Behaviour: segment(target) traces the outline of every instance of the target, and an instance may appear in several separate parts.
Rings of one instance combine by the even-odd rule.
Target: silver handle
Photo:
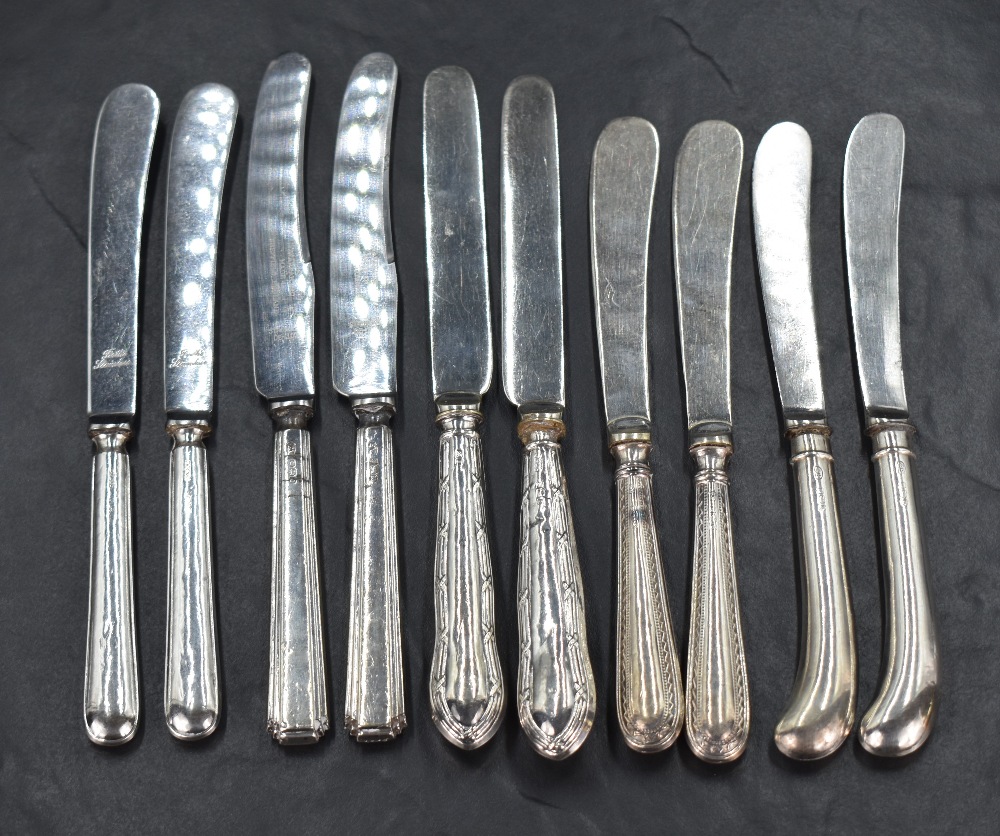
[[[311,408],[302,402],[273,404],[271,413],[277,427],[274,437],[274,485],[268,730],[280,744],[304,744],[317,742],[328,729],[327,705],[311,443],[307,422],[312,414]]]
[[[786,756],[799,760],[815,760],[832,754],[849,736],[854,721],[857,689],[855,637],[837,502],[833,459],[826,424],[810,424],[792,427],[789,431],[798,523],[803,607],[803,627],[798,669],[789,701],[774,733],[775,744]]]
[[[520,653],[518,673],[517,704],[520,723],[535,749],[545,757],[558,760],[569,756],[580,747],[591,730],[596,710],[595,683],[588,653],[582,580],[559,442],[566,430],[560,419],[524,415],[517,431],[524,445],[520,524],[520,547],[518,581],[518,616]]]
[[[131,475],[126,443],[132,434],[129,423],[91,425],[90,435],[95,447],[92,476],[91,560],[84,716],[88,736],[95,744],[109,746],[124,744],[134,737],[139,721],[139,689],[134,610]]]
[[[394,411],[391,403],[357,401],[353,406],[359,422],[356,439],[352,567],[350,602],[349,644],[345,722],[350,734],[360,742],[379,742],[393,740],[406,726],[403,692],[402,648],[399,594],[395,473],[392,433],[389,424]]]
[[[914,455],[909,445],[909,435],[915,431],[908,423],[874,421],[870,428],[881,531],[887,599],[886,636],[883,680],[876,699],[862,719],[859,730],[860,743],[871,753],[883,756],[901,756],[913,752],[924,743],[932,729],[937,702],[938,662],[936,634],[925,565],[923,542],[917,504],[913,465]]]
[[[728,439],[694,444],[690,452],[696,463],[695,484],[695,535],[692,602],[688,654],[686,698],[687,706],[686,736],[693,753],[705,762],[722,763],[736,760],[744,750],[749,737],[750,706],[734,558],[727,467],[733,449]]]
[[[611,449],[617,463],[616,474],[618,522],[618,593],[617,706],[619,723],[627,744],[639,752],[663,751],[674,743],[683,725],[684,701],[681,675],[656,527],[652,495],[652,472],[648,463],[650,444],[648,440],[629,439],[612,443]]]
[[[475,749],[487,742],[496,732],[503,718],[505,692],[495,634],[493,573],[487,531],[482,448],[477,428],[483,417],[477,409],[462,407],[440,413],[436,419],[440,428],[438,513],[434,571],[434,589],[436,633],[431,667],[430,690],[432,718],[445,739],[464,749]]]
[[[214,598],[208,462],[203,439],[212,430],[207,423],[195,421],[169,421],[166,429],[173,439],[170,462],[168,560],[167,637],[164,710],[169,731],[181,740],[197,740],[208,736],[215,730],[219,717],[219,685]]]

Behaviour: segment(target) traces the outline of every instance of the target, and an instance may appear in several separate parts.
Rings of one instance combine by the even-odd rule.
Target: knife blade
[[[291,52],[272,61],[263,78],[254,116],[249,157],[246,217],[247,269],[256,388],[266,402],[274,424],[274,483],[269,695],[267,726],[280,744],[315,743],[328,728],[311,444],[308,422],[313,413],[314,313],[314,286],[305,221],[303,186],[305,123],[311,67],[307,59]]]
[[[181,740],[198,740],[210,735],[217,726],[220,708],[208,463],[204,441],[212,429],[216,263],[222,194],[237,110],[235,95],[220,84],[203,84],[186,94],[175,120],[168,167],[165,246],[164,372],[167,431],[173,441],[170,464],[169,503],[167,641],[164,710],[169,731]]]
[[[812,154],[810,137],[801,126],[787,122],[775,125],[764,135],[756,153],[753,171],[753,206],[759,270],[773,360],[791,451],[803,603],[803,632],[797,672],[791,696],[774,732],[776,746],[787,756],[799,760],[813,760],[833,754],[852,731],[856,698],[856,659],[853,622],[837,504],[833,462],[822,385],[811,275],[810,242],[810,190]]]
[[[866,433],[871,437],[887,594],[887,610],[883,675],[878,695],[860,722],[859,739],[866,750],[880,756],[903,756],[921,747],[932,730],[937,705],[938,651],[915,487],[914,455],[909,437],[916,431],[909,419],[902,369],[899,309],[898,232],[905,136],[901,122],[887,113],[863,117],[849,137],[844,170],[844,206],[845,238],[857,371],[867,419]]]
[[[137,408],[138,305],[141,237],[147,177],[159,116],[159,101],[153,90],[141,84],[127,84],[114,89],[104,101],[97,121],[92,156],[89,210],[88,268],[88,413],[95,452],[93,461],[88,642],[85,669],[84,721],[89,739],[97,745],[116,746],[132,740],[138,727],[140,706],[134,618],[131,474],[127,443],[133,433],[131,423]]]
[[[398,567],[397,501],[391,420],[396,408],[397,281],[391,230],[389,179],[392,123],[398,68],[389,55],[373,53],[362,58],[354,68],[343,99],[333,165],[330,250],[331,327],[333,388],[350,399],[357,421],[348,666],[345,725],[358,742],[392,741],[405,729]]]
[[[480,123],[475,85],[469,73],[460,67],[440,67],[429,74],[424,85],[423,112],[424,184],[432,381],[440,436],[438,514],[434,569],[436,634],[430,676],[432,719],[445,738],[463,749],[479,748],[495,734],[503,718],[505,692],[495,633],[493,572],[487,530],[482,446],[478,428],[484,417],[480,405],[492,379],[492,348]]]
[[[596,711],[595,685],[587,646],[582,580],[559,441],[565,433],[563,414],[565,404],[559,164],[555,99],[550,83],[540,77],[524,76],[511,82],[504,97],[501,134],[501,242],[503,302],[503,374],[506,396],[519,409],[518,435],[524,445],[520,519],[520,547],[518,581],[519,666],[517,691],[519,720],[534,748],[545,757],[563,759],[579,749],[589,733]]]
[[[619,724],[628,745],[639,752],[657,752],[672,746],[683,726],[683,689],[655,520],[650,464],[651,434],[647,332],[647,267],[650,227],[659,156],[659,140],[655,127],[641,118],[613,120],[602,132],[594,150],[590,182],[591,256],[597,334],[610,448],[616,462],[619,573],[616,664],[617,708]]]
[[[673,231],[677,303],[686,394],[690,452],[695,464],[695,541],[686,691],[686,738],[696,756],[711,763],[728,762],[742,755],[748,739],[750,711],[745,658],[736,579],[727,468],[732,452],[732,420],[730,386],[730,290],[735,216],[743,157],[743,140],[736,128],[720,120],[697,123],[687,134],[676,159],[673,192]]]

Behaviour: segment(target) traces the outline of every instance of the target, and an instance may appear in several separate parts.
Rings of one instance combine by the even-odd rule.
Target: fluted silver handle
[[[167,725],[172,735],[183,740],[198,740],[211,734],[217,726],[220,708],[213,579],[211,523],[207,452],[202,439],[212,430],[207,423],[196,421],[169,421],[166,429],[173,439],[170,463],[169,500],[167,638],[164,708]]]
[[[722,763],[736,760],[744,751],[749,735],[750,705],[735,568],[727,467],[732,448],[729,439],[695,444],[690,449],[696,464],[695,482],[695,535],[692,601],[688,655],[686,699],[687,703],[686,737],[694,754],[705,762]]]
[[[924,743],[932,729],[937,704],[938,660],[936,634],[925,564],[924,551],[914,480],[914,456],[908,441],[915,428],[906,423],[873,421],[870,428],[883,550],[887,606],[884,671],[879,693],[860,723],[859,738],[865,750],[880,756],[901,756],[913,752]]]
[[[566,430],[561,420],[525,415],[517,430],[524,447],[521,502],[518,586],[519,663],[517,687],[517,704],[520,723],[535,749],[546,757],[558,760],[573,754],[588,736],[596,713],[596,693],[587,644],[582,580],[559,442]]]
[[[307,424],[313,409],[303,402],[273,404],[271,413],[275,422],[270,663],[268,729],[280,744],[304,744],[317,742],[328,729],[328,723],[311,441]]]
[[[353,406],[359,422],[357,432],[354,495],[352,570],[350,598],[349,642],[345,723],[351,735],[361,742],[387,742],[398,736],[406,727],[403,691],[402,649],[399,594],[394,452],[390,422],[394,411],[391,403],[357,401]]]
[[[786,756],[799,760],[813,760],[825,757],[837,750],[851,732],[855,714],[857,682],[854,628],[844,556],[828,427],[824,424],[811,423],[789,429],[798,523],[803,609],[803,627],[798,669],[789,701],[774,733],[775,744]]]
[[[676,739],[683,725],[684,701],[680,667],[669,606],[652,501],[652,472],[648,463],[650,443],[643,439],[627,439],[612,443],[611,449],[617,463],[616,476],[618,523],[618,574],[617,708],[619,723],[627,744],[639,752],[655,752],[668,748]]]
[[[495,633],[493,573],[487,531],[482,448],[477,427],[483,416],[475,408],[455,408],[440,413],[439,482],[437,530],[434,567],[435,639],[431,668],[430,691],[432,718],[445,739],[464,749],[475,749],[487,742],[499,728],[503,715],[505,693]]]
[[[86,659],[84,716],[88,736],[95,744],[109,746],[124,744],[134,737],[139,721],[139,685],[134,612],[132,511],[130,463],[126,445],[132,434],[129,423],[91,425],[90,435],[95,447],[92,478],[91,557],[87,655]]]

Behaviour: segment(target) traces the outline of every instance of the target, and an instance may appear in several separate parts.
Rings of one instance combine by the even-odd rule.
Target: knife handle
[[[505,694],[495,632],[493,575],[487,528],[482,447],[477,427],[483,419],[477,405],[451,407],[439,413],[436,420],[440,429],[438,510],[434,573],[436,635],[431,665],[430,694],[433,720],[444,738],[467,751],[482,746],[495,734],[503,718]]]
[[[825,423],[795,424],[788,430],[798,521],[803,610],[803,629],[798,667],[789,702],[773,733],[777,748],[788,757],[799,760],[816,760],[832,754],[849,736],[854,721],[857,683],[854,628],[844,556],[828,427]]]
[[[873,445],[873,460],[881,530],[887,606],[884,670],[879,693],[860,723],[859,738],[862,746],[872,754],[891,757],[906,755],[919,748],[931,733],[937,704],[938,660],[935,624],[931,606],[915,487],[913,456],[908,437],[916,431],[910,424],[897,421],[872,421],[868,429]]]
[[[589,734],[596,712],[596,690],[587,645],[582,579],[559,441],[565,434],[565,426],[557,416],[524,414],[517,430],[524,447],[521,503],[518,587],[519,660],[517,705],[520,723],[535,749],[544,756],[558,761],[576,752]]]
[[[166,430],[173,440],[170,463],[168,556],[167,637],[164,709],[169,732],[179,739],[191,741],[207,737],[215,730],[219,717],[219,686],[213,580],[209,483],[207,453],[203,440],[211,431],[210,425],[202,421],[170,420]]]
[[[95,448],[92,476],[91,560],[88,641],[85,674],[85,723],[88,736],[93,743],[105,746],[125,744],[135,736],[139,720],[139,683],[134,612],[132,510],[130,463],[126,445],[133,433],[128,423],[90,425],[90,435]]]
[[[709,763],[725,763],[737,759],[745,749],[749,737],[750,705],[734,557],[727,468],[733,447],[727,437],[716,437],[692,445],[690,452],[695,462],[695,535],[692,596],[686,691],[687,711],[686,736],[690,747],[697,757]]]
[[[395,409],[391,402],[359,400],[352,404],[358,420],[354,493],[352,572],[350,598],[349,643],[345,724],[351,735],[359,742],[387,742],[398,736],[406,727],[403,693],[402,647],[399,593],[395,471],[391,421]]]
[[[317,742],[328,728],[326,685],[311,443],[308,421],[313,415],[308,402],[279,402],[272,406],[271,414],[275,423],[274,448],[274,485],[268,729],[279,744],[305,744]]]
[[[612,440],[611,451],[615,458],[618,520],[618,581],[617,707],[619,723],[628,747],[640,752],[661,752],[674,743],[683,726],[684,700],[681,675],[657,533],[652,495],[652,473],[649,463],[650,442],[647,435]]]

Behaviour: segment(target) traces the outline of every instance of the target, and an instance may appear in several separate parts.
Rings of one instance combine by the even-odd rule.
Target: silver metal
[[[113,90],[104,103],[97,121],[92,158],[88,255],[88,413],[91,419],[90,434],[96,449],[93,462],[88,641],[85,669],[84,721],[89,739],[96,744],[113,746],[133,739],[139,723],[139,688],[134,615],[132,509],[130,465],[126,444],[132,433],[130,422],[136,411],[139,270],[142,223],[148,169],[158,120],[159,101],[151,89],[131,83]]]
[[[753,211],[762,292],[771,340],[773,361],[785,418],[826,418],[812,288],[809,233],[812,148],[808,133],[797,124],[786,122],[773,126],[762,138],[755,156],[752,181]]]
[[[348,665],[345,725],[359,743],[394,740],[406,726],[404,699],[398,569],[397,505],[391,420],[395,412],[396,369],[397,291],[390,218],[389,179],[392,118],[398,72],[391,56],[375,52],[361,59],[353,70],[343,99],[334,160],[331,216],[330,273],[333,386],[340,393],[350,397],[357,420]]]
[[[686,688],[686,736],[693,753],[703,760],[716,763],[733,761],[743,753],[749,736],[750,706],[735,567],[727,467],[732,454],[730,380],[729,304],[734,224],[742,161],[742,138],[736,129],[722,121],[700,122],[686,134],[677,158],[673,194],[674,253],[683,362],[686,387],[690,452],[695,462],[695,539],[692,578],[693,583]]]
[[[599,137],[593,156],[590,198],[592,273],[605,405],[612,453],[615,457],[618,519],[618,624],[616,696],[619,723],[628,745],[639,752],[661,751],[674,743],[683,725],[684,701],[681,674],[656,528],[652,494],[652,472],[649,465],[650,433],[646,300],[649,233],[659,154],[659,141],[654,127],[643,119],[629,118],[612,121]]]
[[[246,247],[255,383],[260,395],[269,400],[291,400],[315,396],[314,372],[314,280],[310,259],[304,207],[304,158],[305,124],[311,69],[308,59],[291,52],[272,61],[263,78],[254,116],[249,156],[246,213]]]
[[[502,348],[504,389],[508,399],[520,408],[545,410],[565,407],[563,304],[559,164],[555,100],[551,85],[541,77],[525,76],[515,80],[508,86],[503,103],[501,134],[501,245],[503,336]]]
[[[826,421],[812,291],[809,239],[811,144],[806,130],[792,123],[782,123],[769,129],[758,148],[753,169],[753,205],[759,269],[775,368],[791,450],[801,572],[803,625],[798,669],[789,701],[773,733],[778,749],[795,760],[813,760],[831,755],[848,738],[854,721],[857,689],[854,630],[835,488],[834,467]]]
[[[481,395],[487,391],[493,374],[481,144],[477,101],[472,78],[460,67],[442,67],[429,74],[424,87],[424,174],[431,347],[432,381],[440,428],[438,510],[434,568],[435,638],[430,677],[431,717],[446,739],[464,749],[479,748],[495,734],[504,716],[505,691],[495,633],[493,573],[487,528],[482,447],[479,432]]]
[[[695,125],[686,136],[676,158],[673,193],[673,234],[678,313],[687,404],[688,428],[690,434],[728,432],[732,424],[730,382],[729,306],[735,217],[743,155],[743,138],[733,126],[721,121],[707,121]]]
[[[510,83],[504,98],[501,132],[501,241],[503,296],[503,371],[506,396],[519,408],[518,434],[524,446],[520,520],[520,551],[518,577],[519,660],[517,686],[517,705],[520,722],[534,748],[545,757],[563,759],[577,750],[589,734],[596,711],[596,689],[587,646],[582,580],[559,441],[564,436],[563,409],[565,402],[561,244],[558,150],[555,103],[552,88],[543,78],[525,76]]]
[[[287,54],[271,62],[263,79],[253,123],[248,176],[247,217],[247,261],[256,386],[266,399],[275,426],[270,657],[268,729],[280,744],[315,743],[328,729],[311,440],[308,429],[314,391],[314,287],[305,224],[303,193],[304,131],[311,65],[302,55]]]
[[[339,123],[333,169],[330,238],[330,276],[333,387],[341,394],[350,397],[392,396],[396,391],[397,284],[392,241],[389,192],[389,158],[398,68],[389,55],[373,53],[362,58],[354,68],[344,96]]]
[[[492,343],[480,126],[477,99],[473,80],[463,68],[440,67],[429,74],[424,85],[424,127],[423,140],[425,219],[429,295],[432,388],[435,399],[473,402],[487,392],[492,378]]]
[[[914,458],[908,438],[915,430],[909,422],[901,362],[898,273],[898,223],[905,136],[899,120],[887,114],[873,114],[862,119],[852,132],[846,155],[844,179],[844,209],[848,275],[858,372],[872,445],[881,533],[887,610],[882,681],[876,698],[860,722],[859,739],[866,750],[880,756],[903,756],[921,747],[931,732],[937,706],[938,650],[915,487]]]
[[[844,171],[844,222],[848,276],[858,373],[866,414],[871,417],[907,417],[909,413],[905,392],[902,364],[899,311],[898,231],[905,137],[903,126],[897,118],[888,114],[873,114],[862,119],[852,132],[847,148]]]

